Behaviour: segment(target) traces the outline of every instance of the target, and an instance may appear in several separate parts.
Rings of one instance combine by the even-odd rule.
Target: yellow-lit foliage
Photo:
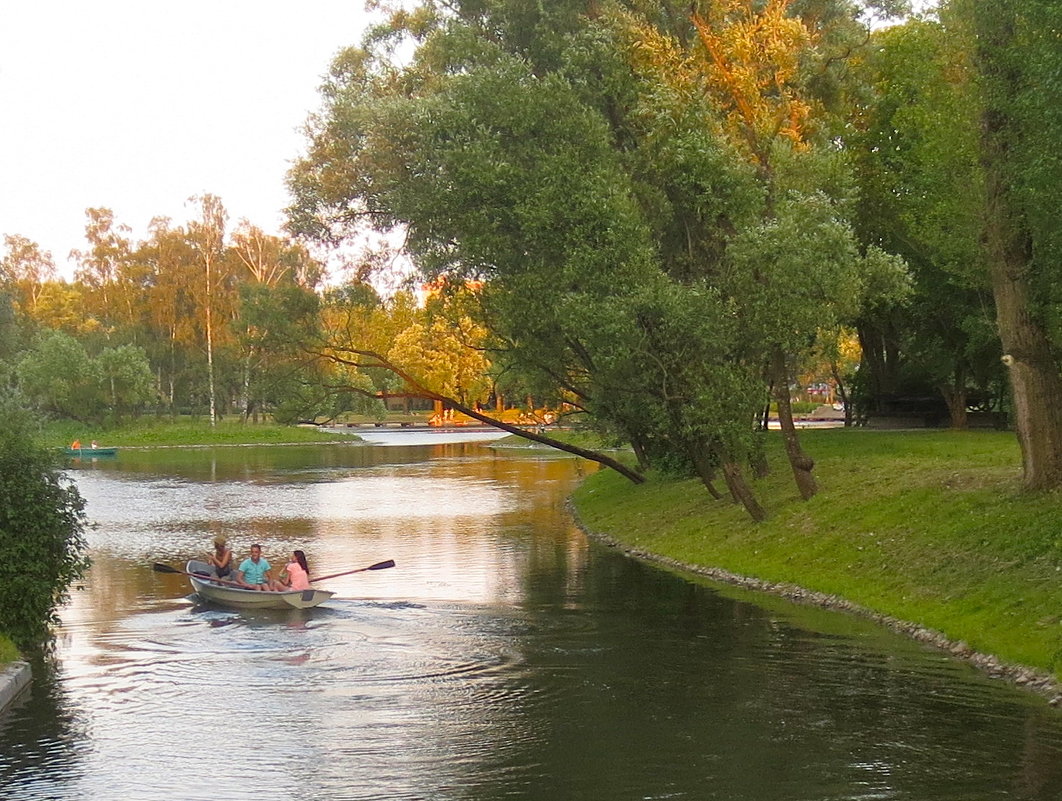
[[[682,48],[677,41],[644,22],[627,15],[626,21],[636,40],[632,53],[635,68],[682,93],[704,93],[721,114],[731,139],[745,150],[750,160],[766,168],[771,142],[780,137],[804,148],[812,106],[799,87],[801,59],[815,44],[815,34],[800,18],[787,15],[792,0],[768,0],[765,4],[748,0],[716,0],[695,5],[690,15],[701,47]]]
[[[485,401],[492,385],[486,375],[490,365],[482,350],[476,347],[484,338],[485,332],[468,317],[451,320],[436,317],[429,322],[416,323],[400,333],[387,355],[389,360],[401,368],[423,386],[438,394],[453,398],[466,405],[472,405]]]

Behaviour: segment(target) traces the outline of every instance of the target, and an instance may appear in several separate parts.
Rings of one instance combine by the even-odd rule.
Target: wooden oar
[[[205,581],[220,583],[229,584],[246,589],[251,589],[235,581],[214,577],[208,574],[198,574],[186,572],[162,563],[153,563],[153,569],[155,572],[177,574],[193,577]]]
[[[371,565],[372,566],[321,576],[316,576],[309,581],[313,583],[338,577],[366,571],[387,569],[395,566],[395,561],[391,559]]]

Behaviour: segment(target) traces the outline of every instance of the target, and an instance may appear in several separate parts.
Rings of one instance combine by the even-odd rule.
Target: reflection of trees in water
[[[87,724],[72,707],[60,681],[60,666],[52,653],[37,653],[31,659],[33,682],[18,703],[0,716],[0,788],[19,788],[27,792],[26,798],[49,798],[47,788],[40,785],[44,776],[67,785],[80,756],[80,743],[86,743]],[[61,763],[62,770],[55,770],[55,763]]]
[[[1062,798],[1062,718],[1039,702],[974,674],[971,669],[864,621],[819,610],[759,607],[596,546],[574,560],[560,540],[536,550],[527,579],[525,614],[512,632],[525,676],[534,676],[534,687],[505,687],[505,713],[493,712],[493,725],[479,734],[494,742],[480,746],[492,756],[478,764],[477,797],[502,797],[516,776],[537,788],[528,798],[570,797],[603,798],[640,797],[712,783],[713,797],[751,800],[796,797],[840,797],[858,787],[870,796],[926,799],[981,798],[1010,793],[1035,801]],[[497,781],[496,796],[482,790]],[[581,587],[574,607],[572,586]]]
[[[1024,726],[1020,759],[1020,770],[1014,783],[1014,791],[1018,798],[1045,799],[1062,798],[1062,729],[1059,723],[1060,714],[1038,708],[1029,710]]]

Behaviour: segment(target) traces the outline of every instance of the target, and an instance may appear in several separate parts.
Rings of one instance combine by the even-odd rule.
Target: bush
[[[53,457],[36,442],[36,422],[15,397],[0,396],[0,631],[22,649],[41,643],[47,638],[50,626],[58,621],[57,609],[66,598],[69,586],[84,574],[89,562],[85,556],[83,501],[76,489],[57,469]]]

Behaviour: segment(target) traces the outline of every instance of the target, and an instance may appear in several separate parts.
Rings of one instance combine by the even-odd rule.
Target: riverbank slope
[[[1004,432],[904,432],[835,430],[802,432],[802,442],[815,461],[821,492],[807,503],[799,500],[777,436],[771,442],[772,475],[755,486],[771,517],[757,525],[736,505],[712,499],[698,481],[654,478],[637,487],[608,469],[597,472],[578,488],[571,498],[580,521],[589,531],[639,555],[822,604],[867,614],[974,661],[987,669],[1057,695],[1062,677],[1062,498],[1058,493],[1020,493],[1020,459],[1014,435]],[[1019,666],[1031,668],[1048,681],[1039,681]]]

